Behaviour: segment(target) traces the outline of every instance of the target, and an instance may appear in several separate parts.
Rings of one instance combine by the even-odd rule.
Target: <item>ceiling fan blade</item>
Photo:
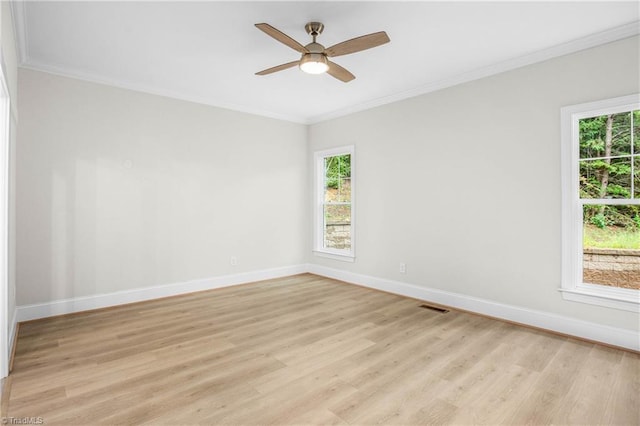
[[[283,64],[263,70],[255,73],[257,75],[265,75],[284,70],[295,66],[299,64],[299,61],[295,61]]]
[[[302,45],[292,38],[266,23],[259,23],[254,25],[268,35],[284,44],[301,53],[308,53],[308,50]]]
[[[355,79],[355,76],[350,72],[341,66],[333,62],[328,61],[329,68],[327,73],[337,79],[345,83]]]
[[[390,40],[386,32],[382,31],[351,39],[337,44],[325,49],[325,52],[328,57],[334,57],[354,53],[381,45],[389,42]]]

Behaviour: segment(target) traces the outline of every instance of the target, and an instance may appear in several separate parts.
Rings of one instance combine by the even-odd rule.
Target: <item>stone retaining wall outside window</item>
[[[640,289],[640,250],[622,249],[593,249],[585,249],[583,257],[584,281],[586,283],[605,285],[623,288]]]

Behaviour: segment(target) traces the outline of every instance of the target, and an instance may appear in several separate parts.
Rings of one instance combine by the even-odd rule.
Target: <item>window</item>
[[[562,263],[563,269],[561,290],[565,299],[639,312],[640,302],[640,94],[602,101],[566,107],[561,111],[562,129],[562,186],[563,208]]]
[[[314,250],[317,255],[354,262],[354,226],[353,213],[354,181],[353,146],[349,146],[315,153],[315,233]]]

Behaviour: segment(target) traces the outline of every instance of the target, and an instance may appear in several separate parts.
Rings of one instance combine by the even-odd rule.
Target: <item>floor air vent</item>
[[[449,310],[442,308],[425,304],[423,304],[418,307],[431,310],[441,313],[448,313],[449,311]]]

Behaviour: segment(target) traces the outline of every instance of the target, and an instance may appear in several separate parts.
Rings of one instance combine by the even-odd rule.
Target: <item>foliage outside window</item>
[[[352,171],[353,167],[353,147],[347,147],[315,153],[316,169],[316,225],[315,252],[338,256],[345,256],[349,260],[353,260],[353,207],[352,203],[353,189]]]
[[[638,309],[640,282],[640,107],[638,95],[605,101],[563,108],[563,286],[566,298],[594,303],[603,298],[609,299],[604,305],[634,310]],[[571,293],[582,295],[576,299]]]

